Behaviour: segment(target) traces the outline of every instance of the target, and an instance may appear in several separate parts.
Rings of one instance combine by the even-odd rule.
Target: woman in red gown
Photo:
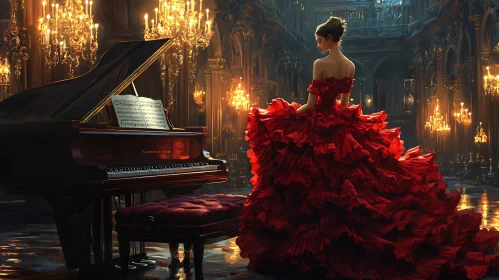
[[[327,22],[318,26],[316,33],[318,46],[324,54],[328,49],[330,54],[314,63],[314,75],[307,104],[302,106],[276,98],[267,109],[254,108],[248,117],[246,138],[251,148],[248,153],[252,166],[252,192],[247,198],[237,240],[243,258],[249,258],[249,269],[258,272],[294,273],[308,279],[316,279],[317,275],[330,279],[417,279],[460,278],[479,279],[492,270],[499,268],[499,259],[493,252],[499,240],[499,231],[480,229],[482,215],[472,210],[456,211],[460,197],[459,192],[446,193],[447,186],[438,170],[434,154],[422,154],[419,146],[404,152],[399,129],[386,129],[386,112],[363,115],[360,106],[348,105],[348,97],[353,85],[354,65],[341,53],[339,45],[345,30],[345,22],[332,16]]]

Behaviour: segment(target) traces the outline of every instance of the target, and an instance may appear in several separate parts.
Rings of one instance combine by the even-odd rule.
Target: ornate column
[[[240,33],[243,39],[243,59],[242,63],[243,73],[243,80],[244,86],[246,91],[249,92],[251,87],[250,85],[251,73],[251,54],[250,45],[254,37],[255,33],[247,23],[243,25],[245,26],[240,28]],[[242,24],[244,23],[239,23]]]
[[[416,71],[415,81],[416,87],[415,99],[416,107],[416,136],[418,140],[418,143],[420,143],[424,136],[424,127],[425,123],[424,114],[424,110],[426,103],[424,96],[424,79],[425,75],[424,70],[424,61],[422,56],[417,56],[414,60]]]
[[[459,100],[464,102],[468,102],[465,97],[466,97],[466,89],[465,80],[466,82],[465,68],[464,63],[457,63],[456,65],[458,81],[459,81],[459,94],[455,97],[457,97],[456,100]]]
[[[222,80],[224,71],[223,66],[225,62],[224,58],[208,58],[208,68],[205,73],[206,73],[206,122],[208,133],[208,147],[212,156],[215,156],[222,151],[222,132],[223,128],[222,123],[222,99],[224,95]]]
[[[475,116],[481,121],[485,121],[483,113],[483,97],[484,93],[483,88],[483,81],[482,60],[479,55],[481,47],[480,46],[480,15],[476,13],[472,13],[469,17],[469,20],[473,25],[475,32],[475,47],[476,51],[475,60],[476,58],[475,76],[474,78],[476,82],[477,98],[475,106],[477,113]]]
[[[43,60],[40,42],[39,42],[37,26],[38,24],[38,20],[41,16],[42,13],[41,10],[42,7],[41,2],[33,1],[26,1],[25,14],[27,30],[30,38],[30,58],[27,62],[27,89],[38,87],[44,84],[43,79],[44,68],[39,66],[42,65],[43,67]]]

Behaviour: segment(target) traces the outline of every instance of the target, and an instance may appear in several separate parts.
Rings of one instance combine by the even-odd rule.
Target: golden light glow
[[[240,253],[240,249],[238,245],[236,244],[235,240],[231,240],[228,242],[230,242],[228,250],[226,249],[223,250],[226,251],[225,257],[225,261],[229,264],[233,264],[237,263],[240,258],[239,253]]]
[[[8,85],[10,81],[10,66],[9,62],[7,58],[4,58],[0,59],[0,85]]]
[[[202,106],[204,104],[204,100],[206,93],[204,89],[198,85],[196,85],[193,95],[195,103],[198,105]]]
[[[231,94],[229,98],[229,104],[237,110],[239,111],[249,110],[249,104],[250,106],[249,98],[249,94],[247,94],[242,84],[242,76],[237,86]]]
[[[450,132],[450,128],[444,118],[441,114],[439,108],[439,101],[437,98],[437,103],[435,108],[434,113],[431,117],[430,115],[428,122],[427,120],[424,128],[429,130],[431,134],[445,134],[449,132]]]
[[[368,107],[369,106],[372,104],[372,97],[370,95],[366,95],[365,97],[365,101]]]
[[[454,112],[453,115],[456,121],[465,125],[471,124],[472,121],[471,116],[471,112],[469,112],[467,108],[464,108],[464,102],[462,102],[461,101],[460,106],[461,104],[459,112]]]
[[[463,188],[461,194],[461,199],[457,207],[458,210],[462,210],[470,208],[474,208],[473,207],[470,202],[468,195],[466,193],[466,188]]]
[[[65,74],[69,77],[74,77],[74,72],[81,64],[82,60],[86,60],[90,62],[91,66],[96,62],[96,52],[98,48],[98,36],[99,24],[94,22],[92,13],[94,2],[86,0],[83,6],[82,0],[64,0],[62,4],[53,2],[49,5],[48,1],[44,0],[42,3],[42,16],[39,20],[38,27],[38,36],[41,44],[44,57],[44,62],[49,71],[57,64],[61,64],[65,66]]]
[[[482,122],[481,121],[477,127],[477,131],[476,129],[477,134],[475,135],[474,140],[476,144],[486,143],[488,139],[487,135],[486,135],[482,126]]]
[[[480,227],[483,228],[489,228],[488,223],[488,219],[487,221],[488,215],[488,202],[487,191],[485,188],[484,191],[481,196],[481,207],[480,211],[482,215],[482,222]]]
[[[483,88],[486,95],[493,96],[496,94],[499,94],[499,75],[493,76],[490,72],[490,68],[488,65],[486,68],[488,74],[484,76],[484,81]]]

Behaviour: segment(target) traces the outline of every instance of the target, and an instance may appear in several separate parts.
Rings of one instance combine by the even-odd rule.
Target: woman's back
[[[355,67],[354,63],[347,58],[339,51],[337,53],[333,53],[323,58],[316,60],[317,68],[320,72],[321,81],[330,78],[340,79],[347,78],[353,78],[354,73],[355,71]]]

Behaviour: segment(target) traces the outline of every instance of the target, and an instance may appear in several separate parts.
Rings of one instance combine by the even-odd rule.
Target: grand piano
[[[129,92],[133,82],[152,65],[171,46],[168,38],[162,40],[118,42],[104,54],[98,64],[88,73],[79,77],[50,84],[16,94],[0,103],[0,192],[41,197],[51,204],[67,268],[85,268],[91,266],[91,252],[94,253],[95,263],[106,263],[112,259],[112,197],[123,195],[129,205],[132,194],[162,189],[167,194],[189,193],[208,183],[225,182],[227,177],[227,166],[225,161],[211,158],[204,150],[206,129],[198,127],[179,129],[171,126],[170,130],[158,129],[129,129],[117,127],[113,121],[110,97]]]

